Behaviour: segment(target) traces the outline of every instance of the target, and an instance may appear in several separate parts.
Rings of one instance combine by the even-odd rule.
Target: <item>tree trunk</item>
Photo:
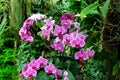
[[[120,24],[120,0],[111,0],[111,2],[109,6],[109,8],[107,14],[107,18],[106,16],[104,24],[103,39],[103,44],[104,42],[103,46],[103,50],[105,50],[107,52],[112,53],[110,52],[114,51],[114,54],[117,52],[117,55],[110,54],[108,55],[110,55],[108,59],[107,57],[108,62],[107,60],[107,65],[110,66],[111,66],[109,71],[109,75],[107,76],[109,76],[109,80],[111,80],[115,79],[112,74],[112,71],[114,66],[118,59],[119,61],[120,59],[120,46],[119,48],[120,40],[120,26],[119,28]]]

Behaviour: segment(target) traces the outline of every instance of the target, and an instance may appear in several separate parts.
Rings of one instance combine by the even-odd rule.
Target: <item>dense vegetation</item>
[[[119,0],[0,0],[0,80],[51,80],[55,79],[53,75],[49,75],[45,72],[43,67],[39,70],[37,72],[37,76],[31,79],[25,78],[21,78],[20,75],[22,71],[23,66],[27,64],[33,60],[33,59],[37,59],[41,56],[47,59],[48,63],[52,63],[58,68],[62,70],[62,75],[64,71],[67,71],[69,80],[119,80],[120,78],[120,60],[119,62],[120,56],[119,46],[120,42],[120,8],[120,4]],[[83,47],[86,51],[88,47],[89,48],[95,52],[93,56],[90,57],[90,59],[81,61],[75,59],[74,57],[75,53],[81,49],[83,48],[79,47],[81,48],[75,48],[67,46],[65,46],[65,48],[64,52],[57,51],[50,47],[50,45],[55,38],[52,34],[49,41],[44,39],[44,37],[41,32],[42,30],[41,28],[44,24],[43,20],[40,20],[36,23],[38,24],[34,23],[30,26],[30,31],[32,36],[34,37],[34,41],[32,42],[27,42],[21,39],[19,32],[25,21],[27,19],[31,16],[37,13],[43,14],[47,16],[47,18],[52,17],[56,24],[60,25],[60,19],[63,14],[73,14],[75,17],[75,21],[81,24],[79,25],[77,29],[73,24],[69,30],[72,29],[78,30],[79,34],[80,33],[86,34],[87,36],[85,40],[85,46]],[[61,80],[65,77],[63,75],[57,80]]]

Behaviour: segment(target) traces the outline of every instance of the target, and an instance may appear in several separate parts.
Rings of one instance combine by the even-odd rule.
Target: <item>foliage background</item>
[[[48,16],[53,16],[53,18],[57,21],[59,21],[60,16],[65,13],[72,13],[76,15],[76,17],[77,21],[81,23],[81,30],[87,30],[87,34],[89,35],[86,41],[86,48],[92,46],[96,53],[92,59],[85,62],[83,68],[80,70],[77,69],[78,63],[75,62],[70,59],[65,54],[64,59],[60,57],[56,58],[56,63],[54,64],[60,68],[67,68],[68,66],[67,65],[69,65],[69,71],[70,69],[71,73],[75,78],[75,80],[119,80],[120,72],[120,60],[119,62],[120,56],[119,52],[120,36],[120,16],[119,18],[120,12],[120,4],[119,0],[0,0],[0,79],[3,80],[16,80],[20,79],[19,75],[24,64],[25,64],[29,61],[35,57],[36,58],[37,58],[41,55],[45,55],[43,56],[48,57],[49,61],[52,61],[51,58],[57,55],[57,54],[48,47],[48,42],[43,40],[37,33],[39,30],[38,26],[34,25],[31,30],[33,35],[35,36],[35,41],[32,43],[25,42],[21,40],[18,34],[18,32],[23,23],[26,18],[30,16],[34,13],[39,13],[39,12],[47,15]],[[63,62],[60,62],[61,59],[63,59]],[[66,66],[59,66],[61,65],[65,65]],[[67,58],[69,61],[65,60]],[[71,66],[75,65],[75,67]],[[53,51],[50,53],[48,52]]]

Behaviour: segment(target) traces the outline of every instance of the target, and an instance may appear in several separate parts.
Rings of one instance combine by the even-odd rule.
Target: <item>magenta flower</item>
[[[74,28],[73,30],[72,28],[69,33],[70,33],[70,34],[75,32]]]
[[[62,26],[67,29],[68,28],[70,28],[71,24],[69,20],[62,20],[61,23]]]
[[[87,47],[86,54],[88,54],[89,58],[91,58],[94,54],[94,50],[91,50],[88,48]]]
[[[66,34],[66,29],[62,27],[58,26],[55,26],[54,33],[55,36],[60,36],[64,34],[65,32]]]
[[[62,41],[57,37],[53,43],[52,42],[51,47],[55,49],[57,51],[63,52],[64,50],[64,46]]]
[[[24,77],[28,78],[32,78],[36,76],[37,75],[37,71],[31,68],[32,67],[27,67],[29,68],[24,72],[23,73]]]
[[[80,34],[77,32],[76,32],[73,28],[69,33],[69,34],[73,40],[74,39]]]
[[[56,69],[54,65],[52,63],[48,65],[45,67],[45,72],[49,74],[55,74],[56,73]]]
[[[26,27],[21,27],[20,32],[19,30],[19,35],[22,36],[26,34],[28,30],[27,31]]]
[[[22,37],[23,40],[27,42],[33,42],[33,37],[31,36],[26,35]]]
[[[71,36],[69,34],[65,34],[64,36],[63,34],[63,41],[65,44],[69,44],[71,40]]]
[[[69,80],[68,76],[68,72],[66,71],[65,70],[63,74],[64,76],[64,80]]]
[[[88,35],[85,34],[81,32],[82,33],[79,33],[73,29],[69,32],[70,35],[73,39],[78,38],[82,40],[85,40],[86,39]]]
[[[79,35],[80,39],[85,40],[87,36],[86,34],[82,34],[82,33]]]
[[[71,41],[71,46],[73,47],[80,48],[78,47],[83,47],[85,45],[85,41],[81,39],[77,38],[72,40]]]
[[[54,74],[56,79],[60,78],[62,74],[62,70],[58,69],[56,69],[56,73]]]
[[[25,35],[26,35],[30,28],[30,27],[31,26],[27,25],[26,21],[21,28],[19,32],[19,34],[21,37]]]
[[[37,61],[39,64],[39,66],[46,66],[48,62],[47,59],[46,59],[41,56],[37,59]]]
[[[45,23],[43,27],[41,28],[42,30],[42,32],[44,36],[44,38],[48,40],[48,42],[50,38],[50,34],[53,33],[53,27],[55,23],[55,21],[50,18],[45,20],[44,19],[44,23]]]
[[[68,77],[64,77],[64,80],[69,80],[69,78]]]
[[[33,19],[27,18],[29,19],[25,20],[24,24],[29,25],[29,27],[32,23],[33,25]]]
[[[45,39],[49,41],[50,39],[50,30],[47,30],[43,29],[42,32],[44,36]]]
[[[21,34],[21,37],[24,41],[31,42],[33,41],[33,37],[31,36],[31,32],[30,31],[26,31],[26,33],[21,32],[22,36]]]
[[[75,53],[75,59],[80,60],[80,61],[89,59],[89,56],[85,53],[84,49],[79,50],[81,51]]]
[[[60,42],[56,43],[52,43],[51,46],[53,48],[57,51],[63,52],[64,51],[64,47],[62,43],[63,42]]]
[[[55,20],[51,20],[53,19],[51,18],[44,20],[46,30],[47,29],[48,30],[52,30],[55,23]]]
[[[32,78],[36,76],[37,73],[35,69],[37,69],[38,71],[39,67],[40,66],[36,65],[36,61],[35,60],[31,60],[33,61],[25,65],[22,69],[22,74],[21,72],[20,77]],[[34,62],[35,62],[35,63],[34,64]]]
[[[72,47],[81,48],[79,47],[84,47],[85,43],[84,39],[81,38],[80,33],[76,32],[71,32],[73,33],[70,33],[71,40],[70,43]]]
[[[30,42],[34,41],[33,40],[33,37],[31,35],[30,31],[29,31],[31,23],[32,25],[35,20],[37,23],[37,20],[44,19],[46,18],[46,16],[42,14],[37,13],[39,14],[34,14],[26,20],[25,21],[19,32],[20,37],[25,41]],[[29,35],[29,33],[30,33],[30,34]]]
[[[24,41],[32,42],[33,41],[33,37],[31,36],[31,32],[29,31],[31,23],[32,24],[33,24],[33,20],[29,18],[28,18],[24,23],[19,32],[19,34]]]
[[[36,62],[38,61],[34,59],[27,65],[33,69],[37,70],[41,69],[38,67],[40,67],[38,62]]]
[[[63,20],[69,20],[73,22],[75,22],[75,19],[73,14],[63,14],[60,20],[60,22]]]
[[[64,71],[63,75],[66,77],[68,77],[68,72],[66,71]]]
[[[28,68],[28,64],[27,64],[25,65],[24,65],[23,69],[22,67],[22,72],[25,72]]]

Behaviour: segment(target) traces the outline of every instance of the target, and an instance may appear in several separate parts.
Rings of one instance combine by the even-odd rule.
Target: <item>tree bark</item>
[[[107,18],[106,16],[104,23],[103,39],[103,44],[104,42],[103,46],[103,50],[110,53],[111,53],[113,50],[115,55],[111,54],[109,54],[109,57],[107,59],[107,65],[112,67],[110,67],[108,78],[109,76],[109,80],[113,80],[115,76],[112,75],[112,71],[114,66],[119,59],[120,61],[120,46],[119,48],[120,42],[120,35],[119,37],[120,33],[120,26],[119,28],[120,24],[120,0],[111,0],[107,14]]]

